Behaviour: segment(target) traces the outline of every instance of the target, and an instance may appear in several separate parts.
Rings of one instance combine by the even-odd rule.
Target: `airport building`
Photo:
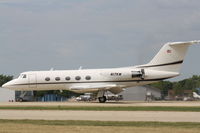
[[[0,88],[0,102],[8,102],[11,101],[9,102],[15,101],[15,91],[3,88]]]
[[[193,90],[189,89],[191,90],[182,90],[182,93],[178,95],[176,94],[175,90],[169,90],[168,93],[168,99],[171,100],[184,100],[184,98],[190,98],[188,97],[192,98],[193,96]]]
[[[46,102],[61,101],[67,101],[67,98],[63,96],[56,94],[46,94],[40,97],[36,97],[35,95],[35,91],[16,91],[15,94],[15,100],[20,102],[23,101],[35,101]]]
[[[161,93],[160,89],[155,88],[150,86],[139,86],[137,87],[129,88],[124,91],[119,95],[123,95],[124,101],[145,101],[154,100],[158,99],[157,100],[161,99]]]
[[[161,99],[161,91],[159,89],[148,86],[141,86],[137,87],[129,88],[117,95],[122,95],[124,101],[149,101],[159,99]],[[40,101],[44,102],[59,101],[67,101],[68,99],[66,97],[58,95],[59,94],[45,94],[44,96],[40,97],[34,97],[34,93],[35,92],[31,91],[26,92],[16,91],[15,96],[16,101],[20,101],[22,99],[20,99],[22,96],[25,101]]]

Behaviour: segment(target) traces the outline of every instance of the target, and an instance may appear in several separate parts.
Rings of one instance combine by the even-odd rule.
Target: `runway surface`
[[[149,121],[170,122],[200,122],[200,112],[177,112],[155,111],[72,111],[50,110],[0,110],[0,119],[16,119],[43,120],[84,120],[107,121]],[[95,102],[90,103],[80,102],[47,102],[49,103],[43,102],[37,102],[29,103],[31,102],[23,103],[15,103],[17,102],[10,103],[6,102],[2,103],[0,103],[0,106],[9,106],[13,107],[18,106],[28,107],[33,106],[77,106],[98,106],[103,107],[101,106],[112,107],[118,107],[141,106],[173,106],[173,107],[177,106],[182,107],[180,106],[187,107],[198,107],[200,106],[200,102],[199,101],[187,102],[171,102],[167,101],[169,102],[153,102],[149,103],[143,102],[111,102],[103,104],[102,104]]]
[[[200,106],[200,101],[184,102],[171,101],[163,102],[130,102],[123,101],[121,102],[109,102],[105,103],[91,102],[21,102],[23,103],[17,102],[0,102],[0,106],[102,106],[123,106],[121,107],[128,106],[177,106],[192,107],[190,106],[196,107]]]
[[[200,122],[200,112],[163,112],[143,111],[54,111],[30,110],[0,110],[0,119],[20,119],[41,120],[85,120],[106,121],[151,121],[170,122]]]

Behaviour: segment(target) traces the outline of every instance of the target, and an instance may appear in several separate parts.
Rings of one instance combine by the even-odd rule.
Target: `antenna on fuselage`
[[[82,70],[82,66],[80,66],[78,70]]]
[[[54,71],[54,68],[51,68],[50,71]]]

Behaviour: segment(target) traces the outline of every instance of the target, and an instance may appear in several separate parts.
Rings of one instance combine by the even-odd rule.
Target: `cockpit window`
[[[22,78],[26,78],[27,77],[25,73]]]
[[[27,75],[26,74],[22,74],[18,77],[21,78],[27,78]]]

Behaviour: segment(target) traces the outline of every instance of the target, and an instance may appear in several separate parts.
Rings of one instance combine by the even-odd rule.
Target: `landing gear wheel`
[[[105,103],[107,99],[106,100],[106,96],[101,97],[97,98],[99,99],[99,103]]]
[[[22,98],[18,98],[17,101],[18,102],[23,102],[23,99]]]

